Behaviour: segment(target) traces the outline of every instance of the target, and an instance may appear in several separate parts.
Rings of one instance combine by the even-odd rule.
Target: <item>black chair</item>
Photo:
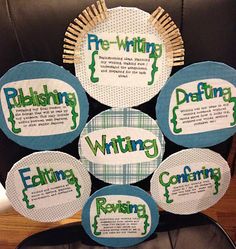
[[[73,66],[63,65],[62,60],[64,34],[70,22],[85,8],[95,2],[94,0],[19,0],[0,1],[0,29],[2,33],[0,40],[0,76],[13,66],[24,61],[37,60],[50,61],[62,66],[74,73]],[[236,68],[236,27],[235,23],[236,5],[236,0],[208,0],[204,1],[176,0],[169,1],[159,0],[107,0],[108,8],[120,6],[137,7],[150,13],[158,6],[163,7],[171,16],[182,33],[186,51],[185,62],[186,66],[192,63],[207,60],[220,61]],[[214,248],[227,249],[236,247],[231,240],[217,223],[202,214],[198,214],[187,216],[180,216],[162,212],[160,219],[160,224],[155,234],[148,240],[132,248],[143,248],[147,249],[162,248],[189,249]],[[23,241],[17,249],[43,249],[52,248],[56,249],[69,248],[105,248],[90,240],[79,223],[75,223],[63,226],[36,234]],[[14,163],[34,151],[23,147],[8,139],[0,129],[0,182],[5,185],[6,176]],[[224,142],[211,148],[227,159],[232,145],[232,137]],[[107,108],[99,102],[88,96],[90,106],[89,119]],[[155,110],[156,96],[153,99],[137,108],[155,118]],[[78,137],[70,144],[59,150],[78,157],[77,149]],[[184,148],[177,145],[166,139],[166,150],[164,158]],[[107,185],[92,176],[93,191]],[[136,184],[146,190],[150,189],[150,176],[148,178]],[[172,74],[181,68],[173,68]]]
[[[97,1],[94,0],[37,0],[7,0],[5,1],[0,1],[0,29],[2,33],[0,40],[0,76],[13,66],[24,61],[39,60],[52,62],[62,66],[74,73],[73,65],[63,64],[62,59],[64,34],[70,22],[88,6]],[[151,13],[159,6],[163,7],[170,15],[176,24],[180,29],[185,45],[186,56],[185,57],[185,66],[196,62],[208,60],[223,62],[236,69],[236,48],[235,44],[236,36],[236,27],[235,23],[236,7],[236,0],[214,0],[198,1],[174,0],[170,1],[158,0],[106,0],[107,7],[111,8],[119,6],[136,7]],[[4,133],[0,130],[0,159],[1,163],[0,172],[0,182],[5,186],[6,177],[13,164],[23,157],[28,155],[34,151],[23,147],[8,139]],[[227,160],[232,144],[232,137],[222,143],[210,148],[219,153]],[[88,96],[90,106],[89,115],[90,119],[108,107]],[[152,99],[136,108],[148,114],[155,119],[155,112],[156,96]],[[78,157],[77,144],[78,146],[78,138],[71,143],[58,150],[68,153],[73,156]],[[165,138],[166,142],[166,147],[164,158],[184,148],[177,145]],[[150,189],[150,177],[136,184],[146,190]],[[107,185],[93,177],[93,191]],[[180,69],[182,67],[177,67],[172,69],[172,74]]]
[[[186,216],[182,215],[177,215],[166,212],[160,212],[160,222],[154,234],[145,241],[138,245],[128,248],[145,249],[202,249],[235,249],[236,247],[234,243],[220,225],[207,216],[201,213]],[[80,223],[72,223],[70,224],[61,226],[35,234],[27,238],[18,245],[17,249],[100,249],[107,248],[91,240],[84,231]]]

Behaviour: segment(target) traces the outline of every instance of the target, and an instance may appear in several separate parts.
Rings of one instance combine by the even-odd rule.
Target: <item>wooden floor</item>
[[[63,224],[77,221],[81,219],[80,213],[76,214],[72,218],[64,220],[65,221],[54,223],[42,223],[34,222],[25,218],[18,214],[14,210],[10,210],[0,215],[0,249],[11,249],[15,248],[17,244],[30,235],[43,230]],[[210,216],[219,222],[228,233],[236,243],[236,176],[235,174],[231,181],[230,187],[224,197],[215,205],[204,212],[206,214]]]

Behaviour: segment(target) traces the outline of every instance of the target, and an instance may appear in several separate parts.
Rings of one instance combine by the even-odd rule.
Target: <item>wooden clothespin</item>
[[[164,9],[160,7],[158,7],[150,16],[149,20],[148,20],[153,27],[157,30],[163,40],[164,43],[166,47],[167,57],[167,64],[170,66],[179,66],[184,64],[184,58],[185,52],[182,37],[178,28],[172,20],[168,13],[165,13]]]
[[[70,23],[65,33],[64,43],[63,48],[64,48],[63,53],[63,62],[66,63],[72,63],[79,62],[79,54],[78,50],[80,49],[80,46],[84,36],[99,23],[106,19],[108,16],[108,11],[105,2],[105,0],[99,0],[96,2],[97,6],[97,8],[94,4],[90,6],[89,6],[79,14],[77,18],[74,19],[73,23]]]

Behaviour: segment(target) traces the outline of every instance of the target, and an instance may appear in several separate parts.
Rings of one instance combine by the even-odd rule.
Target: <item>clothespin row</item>
[[[105,2],[105,0],[99,0],[97,2],[96,1],[97,7],[93,4],[82,11],[82,14],[81,14],[76,18],[74,20],[68,27],[66,32],[65,33],[64,43],[63,48],[64,48],[63,53],[63,63],[75,63],[79,62],[79,52],[82,40],[85,35],[99,23],[106,19],[108,17],[108,13],[107,8]]]
[[[181,34],[178,28],[172,20],[168,13],[167,12],[166,14],[164,9],[160,7],[158,7],[151,15],[148,21],[150,22],[153,27],[157,30],[163,40],[164,43],[166,47],[167,57],[167,62],[168,66],[177,66],[184,65],[184,57],[185,53],[184,44]]]

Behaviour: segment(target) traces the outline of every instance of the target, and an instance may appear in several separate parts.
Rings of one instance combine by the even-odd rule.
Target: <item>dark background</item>
[[[34,60],[49,61],[62,66],[69,70],[74,74],[74,69],[73,65],[63,64],[62,59],[64,34],[70,22],[88,6],[96,2],[89,0],[0,0],[0,76],[2,76],[7,70],[21,62]],[[236,69],[236,0],[230,0],[164,0],[107,0],[106,3],[108,8],[120,6],[137,7],[150,13],[160,6],[166,10],[180,29],[185,45],[185,66],[197,62],[209,60],[223,62]],[[23,147],[8,139],[2,131],[0,131],[0,181],[5,184],[7,173],[15,162],[35,151]],[[209,148],[219,153],[227,160],[232,141],[232,137],[224,142]],[[110,108],[87,96],[90,104],[89,120],[94,116],[104,110]],[[148,114],[155,119],[155,112],[156,96],[148,102],[139,106],[134,107]],[[78,137],[72,143],[58,150],[68,153],[78,158]],[[184,149],[165,138],[166,142],[166,149],[164,158],[177,151]],[[101,181],[92,177],[93,185],[93,191],[103,186],[108,185]],[[150,184],[150,176],[148,178],[136,184],[146,190],[149,190]],[[182,68],[183,67],[176,67],[172,69],[172,74]]]

